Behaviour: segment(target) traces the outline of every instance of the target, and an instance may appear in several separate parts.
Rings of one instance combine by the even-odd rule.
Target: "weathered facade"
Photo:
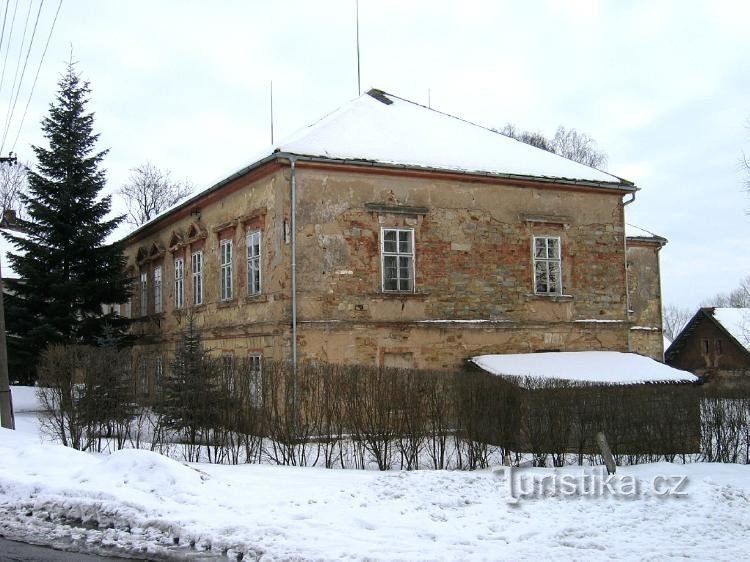
[[[472,356],[485,353],[593,350],[636,351],[662,359],[658,250],[663,242],[641,240],[626,249],[624,198],[636,192],[632,183],[574,163],[584,177],[553,177],[458,166],[403,162],[358,153],[346,158],[336,155],[335,146],[317,152],[296,141],[280,147],[266,157],[137,230],[126,239],[128,260],[139,283],[130,306],[143,346],[160,355],[171,351],[188,314],[192,314],[209,349],[239,358],[249,354],[278,359],[317,360],[425,368],[455,368]],[[481,128],[378,92],[353,101],[355,115],[378,121],[380,128],[392,109],[438,120],[428,135],[440,135],[439,125],[470,127],[506,148],[557,166],[571,166],[570,162]],[[352,125],[340,111],[301,139],[326,137],[346,146]],[[358,128],[355,143],[368,134],[367,123]],[[340,120],[341,135],[333,134]]]
[[[706,307],[700,309],[677,336],[665,353],[665,362],[671,366],[689,371],[702,377],[708,385],[729,388],[742,384],[747,385],[750,377],[750,351],[747,346],[750,329],[750,309],[725,309]]]

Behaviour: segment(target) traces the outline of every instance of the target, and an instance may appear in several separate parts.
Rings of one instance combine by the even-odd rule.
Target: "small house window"
[[[706,356],[709,352],[710,347],[710,343],[708,339],[703,339],[702,342],[702,353]]]
[[[220,266],[219,270],[220,274],[220,297],[222,301],[226,301],[231,300],[233,295],[232,284],[232,240],[225,239],[220,241],[220,249],[219,256]]]
[[[140,309],[142,317],[148,315],[148,275],[147,271],[142,271],[140,275]]]
[[[175,278],[175,309],[181,309],[184,307],[184,258],[177,258],[174,260]]]
[[[203,303],[203,251],[197,251],[192,253],[191,260],[192,281],[193,297],[193,305],[197,306]]]
[[[247,233],[246,241],[247,253],[247,291],[249,296],[261,294],[261,231],[252,231]]]
[[[158,314],[158,313],[162,312],[162,266],[161,265],[154,267],[154,312]]]
[[[415,267],[414,234],[413,229],[388,229],[384,228],[381,232],[381,256],[382,288],[383,292],[414,292]]]
[[[561,245],[559,237],[548,237],[534,237],[533,242],[534,293],[544,295],[558,295],[562,294],[561,266]]]

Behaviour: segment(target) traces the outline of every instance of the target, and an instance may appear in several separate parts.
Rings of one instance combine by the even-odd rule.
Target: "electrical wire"
[[[17,133],[10,151],[13,152],[20,136],[22,129],[33,94],[48,47],[60,12],[63,0],[60,0],[50,29],[44,49],[42,53],[32,86]]]
[[[32,34],[27,51],[21,75],[15,97],[14,98],[10,114],[10,119],[7,121],[2,141],[0,144],[0,154],[5,144],[5,143],[14,111],[17,103],[26,69],[34,40],[41,12],[45,0],[41,0],[39,8],[37,13]]]
[[[2,29],[0,32],[0,51],[1,53],[5,29],[7,17],[8,8],[10,3],[10,0],[6,0],[6,4],[4,13],[3,18]]]
[[[18,80],[19,71],[23,57],[23,51],[25,44],[25,39],[31,12],[33,5],[33,0],[29,2],[29,3],[21,41],[18,51],[18,58],[15,67],[15,71],[8,101],[6,116],[3,127],[3,142],[5,137],[5,132],[9,125],[12,114],[11,108],[13,104],[12,103],[17,91],[16,86],[20,89],[21,84]],[[2,143],[0,143],[0,153],[2,153]]]
[[[18,4],[18,0],[16,0],[10,28],[6,52],[3,64],[2,71],[0,74],[0,95],[2,92],[2,87],[4,80],[5,70],[7,66],[8,56],[10,52],[10,47],[12,38],[12,34],[14,26],[17,10]],[[12,96],[12,90],[11,92],[11,98]]]

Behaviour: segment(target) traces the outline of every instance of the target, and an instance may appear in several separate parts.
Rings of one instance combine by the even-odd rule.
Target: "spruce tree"
[[[6,297],[9,340],[9,365],[15,378],[34,380],[37,358],[48,345],[54,343],[76,343],[95,344],[106,324],[123,330],[125,321],[113,314],[103,314],[102,304],[127,302],[130,289],[121,245],[107,243],[107,238],[125,217],[109,218],[111,199],[100,195],[106,184],[105,173],[100,167],[107,150],[97,151],[95,147],[99,136],[93,132],[94,116],[86,111],[90,90],[89,83],[82,80],[71,61],[58,82],[59,91],[42,123],[42,129],[50,148],[33,146],[37,161],[36,169],[28,172],[28,195],[22,197],[29,218],[21,222],[27,233],[24,237],[4,234],[21,253],[8,257],[20,279],[6,281],[10,294]]]

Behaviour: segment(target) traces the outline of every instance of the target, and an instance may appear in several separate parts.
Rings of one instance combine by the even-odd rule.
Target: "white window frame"
[[[203,304],[203,250],[199,250],[191,253],[191,269],[192,291],[193,305],[196,306]]]
[[[219,258],[220,298],[221,301],[230,301],[233,297],[232,270],[233,248],[232,239],[221,239],[219,247]]]
[[[148,316],[148,272],[144,269],[140,274],[140,310],[141,316]]]
[[[163,308],[162,303],[163,270],[161,265],[154,266],[154,313],[157,314],[161,313]]]
[[[262,371],[263,357],[261,353],[250,353],[247,357],[247,379],[248,405],[255,407],[261,407],[263,404],[263,386]]]
[[[248,296],[255,296],[261,294],[262,288],[262,234],[260,230],[247,231],[246,238],[247,278],[247,292]],[[253,273],[257,270],[257,282]]]
[[[174,259],[175,281],[175,309],[182,309],[184,306],[184,258],[180,257]]]
[[[393,293],[413,293],[416,289],[415,277],[416,267],[415,269],[416,258],[414,228],[390,228],[382,227],[380,241],[381,275],[381,288],[382,292]],[[395,257],[396,261],[396,279],[397,289],[390,289],[386,288],[386,258]],[[395,251],[386,251],[386,242],[385,238],[387,232],[396,232],[396,242]],[[410,251],[402,251],[400,246],[402,233],[408,233],[410,241]],[[403,268],[398,264],[403,259],[408,259],[410,263],[408,270],[410,277],[402,278],[400,274]],[[404,279],[410,280],[411,287],[405,289],[401,288],[401,281]]]
[[[534,294],[539,295],[558,296],[563,294],[562,255],[562,248],[560,236],[534,236],[532,240],[532,271]],[[537,245],[538,241],[543,241],[544,245],[544,250],[543,255],[537,253]],[[543,279],[543,283],[539,283],[538,272],[542,274]],[[557,273],[557,284],[554,283],[554,276],[555,270]],[[550,251],[556,248],[556,252]]]

